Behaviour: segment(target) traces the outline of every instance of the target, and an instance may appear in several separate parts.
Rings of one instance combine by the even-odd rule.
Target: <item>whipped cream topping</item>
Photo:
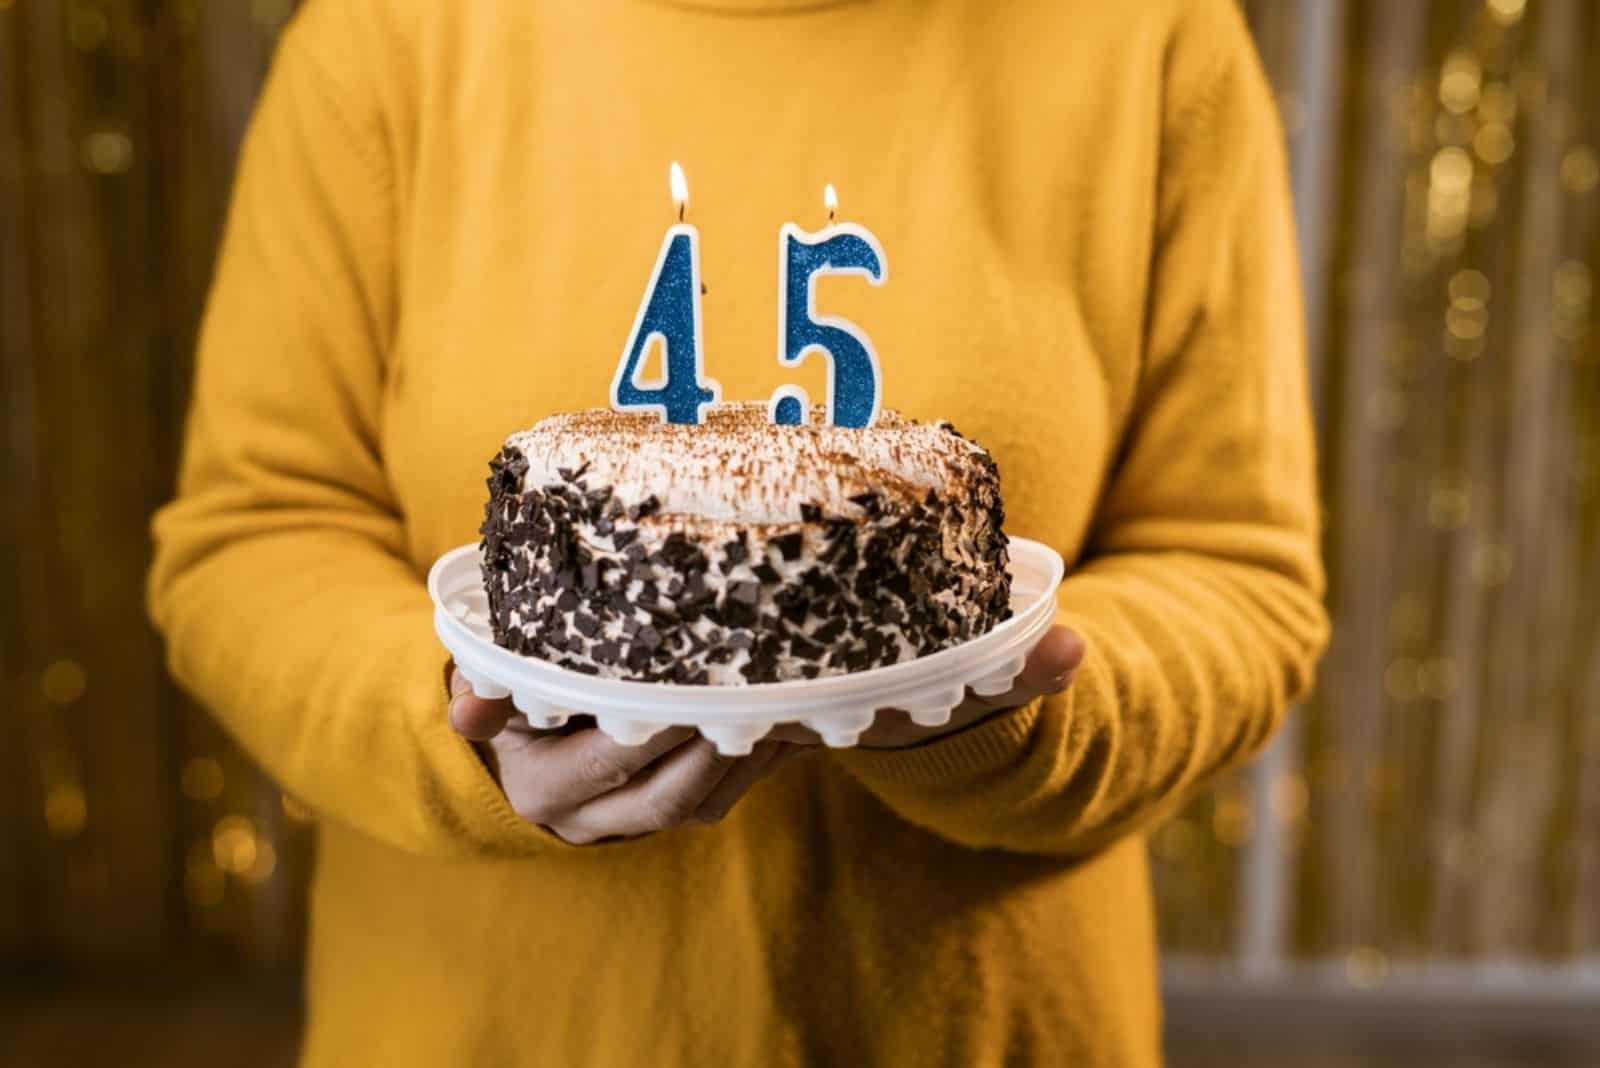
[[[886,409],[871,428],[853,429],[820,425],[822,409],[813,409],[811,426],[795,427],[770,425],[764,403],[740,402],[709,406],[704,425],[690,426],[663,424],[652,414],[596,409],[553,416],[507,438],[506,450],[522,455],[528,463],[523,490],[560,482],[563,473],[584,469],[589,483],[607,485],[625,506],[656,497],[662,514],[760,524],[799,522],[802,504],[815,504],[836,515],[857,511],[850,498],[869,491],[907,502],[921,499],[931,489],[943,495],[959,488],[973,460],[987,453],[941,424],[919,424]]]

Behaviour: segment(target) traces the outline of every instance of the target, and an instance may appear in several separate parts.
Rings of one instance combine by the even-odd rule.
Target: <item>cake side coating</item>
[[[508,648],[593,674],[657,681],[738,684],[843,673],[910,659],[983,633],[1009,614],[1009,581],[997,469],[988,454],[944,425],[915,424],[890,412],[868,429],[771,427],[762,404],[714,405],[701,427],[671,427],[652,418],[602,409],[554,417],[511,437],[492,463],[483,535],[484,571],[495,641]]]

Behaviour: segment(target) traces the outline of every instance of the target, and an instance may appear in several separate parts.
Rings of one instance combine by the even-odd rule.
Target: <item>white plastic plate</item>
[[[1022,669],[1026,655],[1051,625],[1056,608],[1055,591],[1065,572],[1061,556],[1042,543],[1011,537],[1012,618],[964,644],[902,663],[819,679],[743,685],[682,685],[609,679],[588,675],[501,648],[493,643],[476,542],[450,551],[436,561],[428,577],[438,635],[477,695],[490,700],[509,696],[533,728],[559,728],[573,713],[593,714],[600,729],[621,744],[638,745],[670,726],[693,726],[725,755],[744,755],[775,725],[800,722],[818,733],[829,747],[852,747],[882,708],[902,708],[919,726],[942,726],[968,690],[988,696],[1006,692]]]

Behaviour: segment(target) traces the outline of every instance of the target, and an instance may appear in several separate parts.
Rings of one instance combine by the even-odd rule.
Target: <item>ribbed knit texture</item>
[[[874,0],[825,6],[311,0],[288,28],[249,136],[203,335],[179,497],[158,517],[151,601],[176,673],[270,772],[321,816],[310,953],[308,1065],[749,1065],[1150,1065],[1159,1062],[1155,948],[1141,832],[1210,775],[1258,750],[1310,674],[1325,637],[1310,431],[1281,133],[1246,31],[1230,0],[1016,2]],[[506,434],[552,412],[602,403],[672,209],[664,179],[671,159],[684,163],[702,243],[708,369],[730,398],[760,399],[788,380],[825,395],[824,359],[787,371],[775,359],[777,227],[821,225],[823,183],[839,187],[841,218],[870,226],[888,252],[889,285],[823,279],[818,308],[861,324],[881,351],[886,401],[917,418],[948,418],[999,460],[1011,532],[1049,542],[1070,562],[1059,611],[1091,649],[1071,690],[912,751],[815,753],[760,784],[724,824],[583,849],[521,822],[447,720],[423,574],[437,555],[476,536],[488,460]]]

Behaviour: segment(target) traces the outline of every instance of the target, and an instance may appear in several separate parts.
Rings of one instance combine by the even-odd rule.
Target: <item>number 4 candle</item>
[[[678,162],[671,163],[669,175],[671,190],[678,214],[678,222],[668,228],[611,388],[611,405],[617,410],[651,410],[673,424],[699,424],[704,407],[719,400],[720,386],[705,376],[701,279],[698,228],[683,221],[688,199],[687,183]],[[664,349],[664,377],[643,382],[639,375],[650,341],[659,338]]]
[[[872,285],[881,285],[887,278],[886,256],[873,233],[855,223],[836,224],[837,196],[831,183],[823,191],[829,223],[821,230],[810,234],[792,222],[782,225],[779,242],[779,363],[786,367],[798,366],[810,352],[820,351],[830,359],[825,418],[830,425],[859,428],[871,425],[880,409],[881,377],[878,357],[869,337],[855,324],[837,317],[818,317],[812,279],[821,274],[863,275]],[[804,389],[786,385],[775,391],[769,403],[769,418],[776,424],[802,425],[810,406]]]

